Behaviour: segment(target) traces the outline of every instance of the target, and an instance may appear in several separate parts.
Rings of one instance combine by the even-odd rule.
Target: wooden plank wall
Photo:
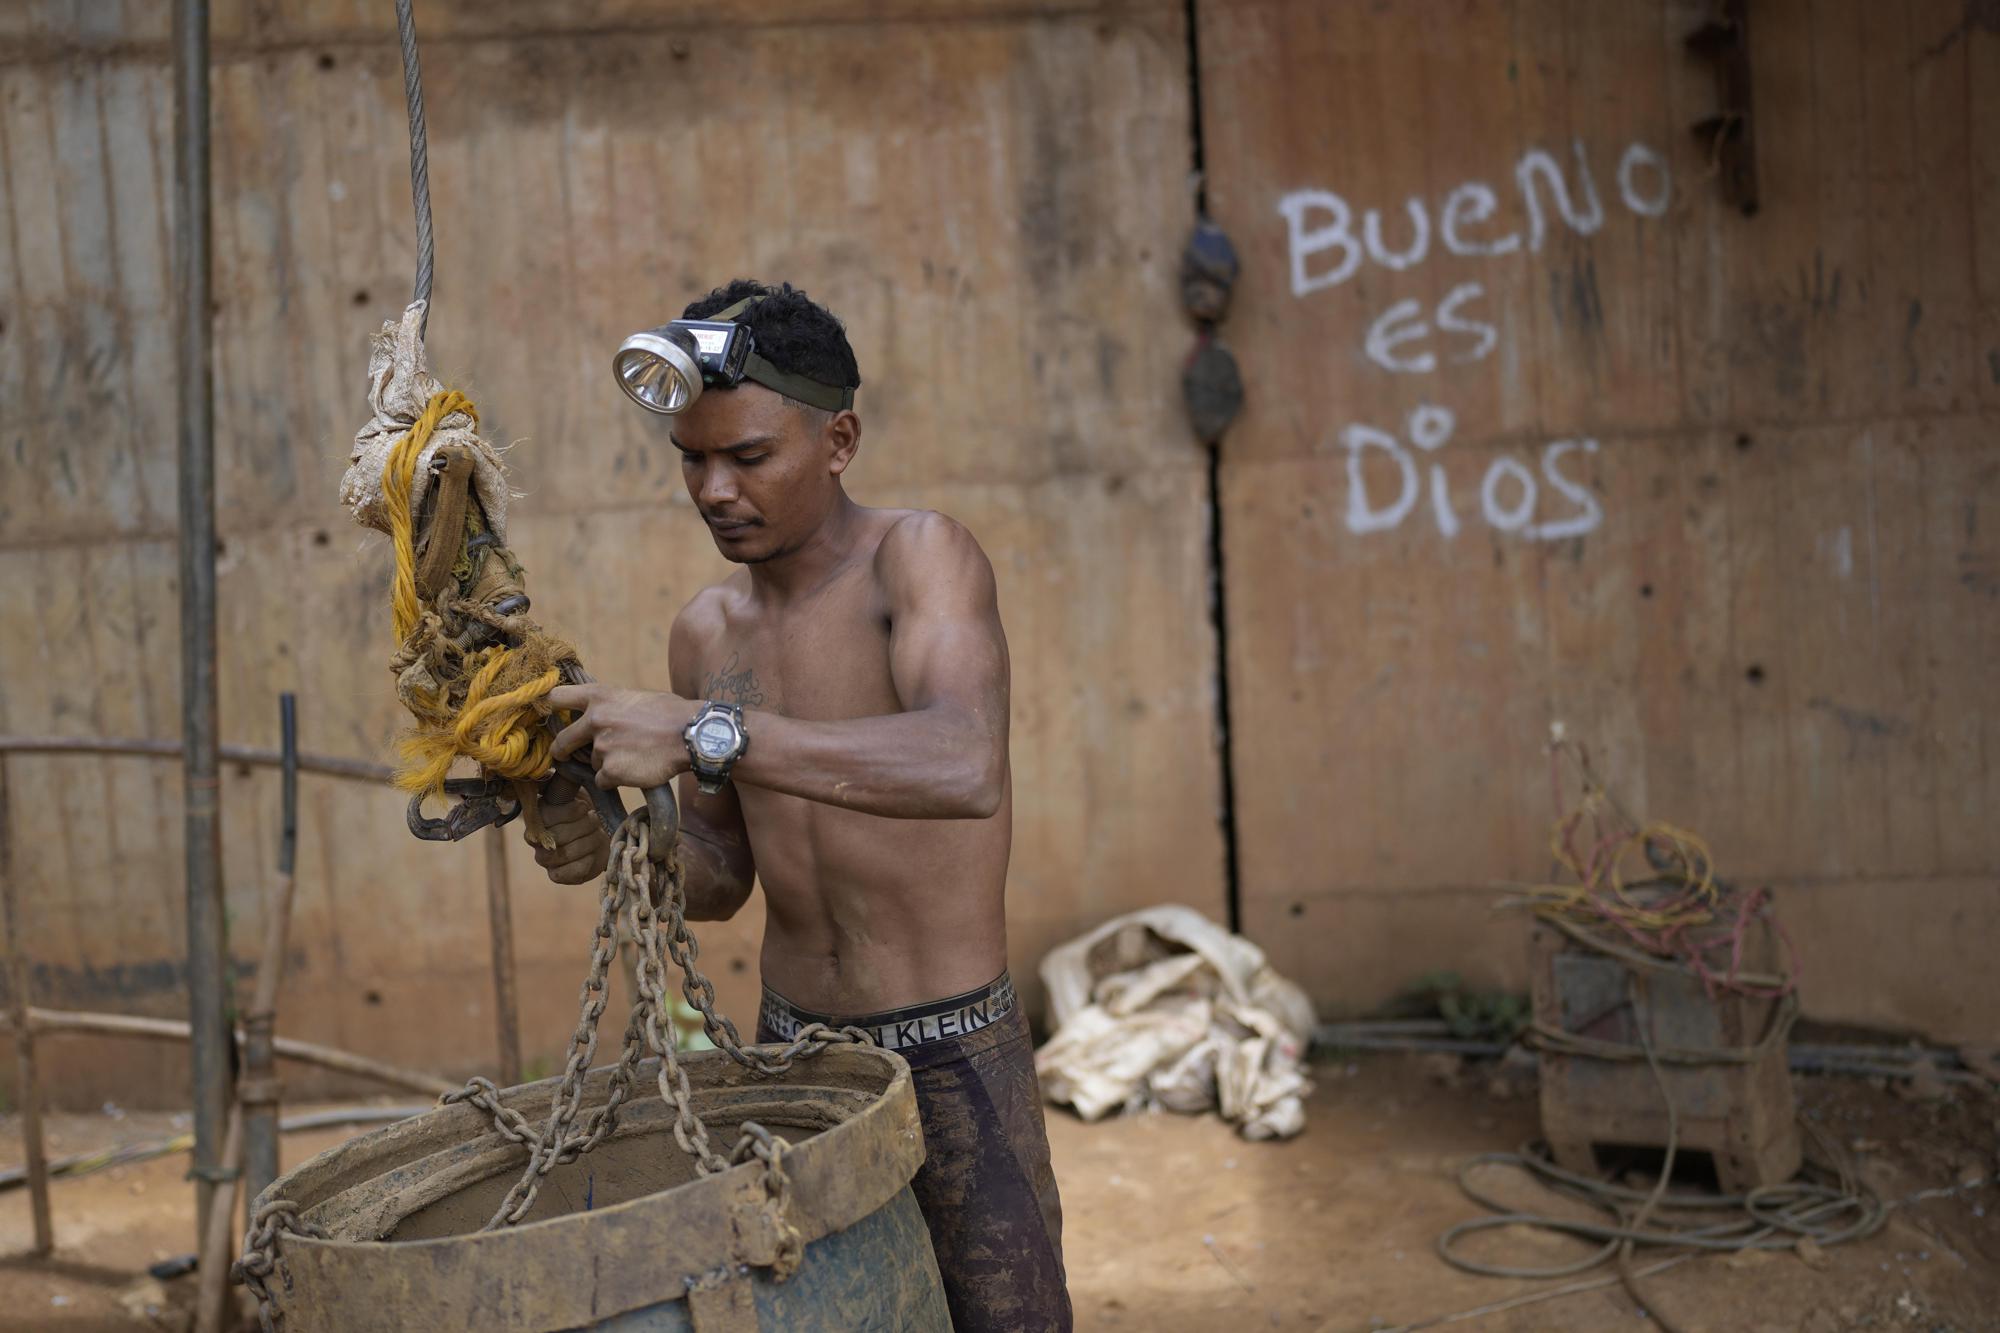
[[[1015,665],[1016,836],[1009,919],[1019,975],[1049,946],[1116,912],[1168,897],[1223,912],[1203,464],[1179,415],[1174,267],[1189,217],[1186,37],[1179,0],[1046,7],[825,0],[730,4],[420,3],[439,247],[432,362],[480,402],[491,435],[512,442],[521,501],[512,531],[540,609],[577,639],[600,678],[664,686],[666,629],[677,607],[721,568],[656,427],[617,395],[606,366],[617,340],[732,275],[790,277],[848,320],[863,370],[867,449],[849,481],[863,502],[935,506],[969,523],[996,563]],[[169,340],[171,117],[166,5],[38,0],[0,15],[0,730],[177,736],[173,353]],[[278,691],[298,689],[307,748],[380,758],[398,723],[387,673],[386,548],[337,508],[334,489],[364,405],[365,336],[401,308],[413,265],[402,89],[389,0],[216,5],[214,83],[216,360],[224,738],[272,744]],[[308,777],[284,1032],[455,1074],[489,1068],[493,1040],[480,849],[416,845],[393,794]],[[161,1015],[184,1009],[177,770],[142,760],[16,759],[9,763],[23,935],[43,1003]],[[553,1057],[573,1023],[593,900],[546,883],[517,843],[512,864],[528,1052]],[[277,841],[275,778],[229,773],[224,794],[229,915],[240,966],[249,963]],[[175,1052],[70,1043],[50,1052],[62,1098],[179,1099],[185,1078]],[[758,915],[702,933],[728,1008],[752,1017]]]
[[[1754,7],[1762,213],[1729,211],[1688,125],[1715,110],[1713,76],[1680,48],[1706,8],[1693,0],[1200,1],[1199,46],[1208,195],[1247,258],[1230,338],[1252,390],[1222,469],[1245,926],[1334,1013],[1363,1010],[1430,967],[1519,984],[1520,924],[1488,912],[1496,884],[1542,874],[1548,726],[1589,738],[1631,802],[1704,832],[1731,875],[1779,886],[1818,1016],[1987,1036],[2000,987],[1981,964],[2000,921],[1991,703],[2000,573],[1990,432],[2000,397],[2000,34],[1956,1],[1772,0]],[[520,543],[537,595],[605,677],[657,683],[670,614],[719,567],[649,429],[608,385],[607,349],[711,282],[743,272],[793,277],[849,319],[867,380],[863,500],[938,506],[968,521],[995,557],[1015,656],[1017,825],[1011,907],[1016,965],[1113,911],[1172,898],[1222,912],[1202,469],[1176,408],[1173,267],[1187,217],[1188,103],[1181,4],[796,0],[768,3],[423,4],[441,252],[433,356],[519,450]],[[166,6],[123,0],[37,0],[0,11],[0,718],[6,731],[170,736],[178,732]],[[300,689],[310,748],[380,756],[398,723],[385,678],[384,550],[333,505],[371,328],[398,308],[412,263],[398,70],[387,0],[216,5],[216,253],[225,734],[270,744],[278,690]],[[287,1031],[457,1073],[486,1065],[491,1038],[479,853],[406,841],[393,796],[309,778]],[[24,939],[46,1002],[151,1014],[182,1008],[178,778],[139,760],[11,760]],[[553,1053],[570,1023],[586,904],[513,859],[530,1051]],[[231,929],[247,954],[277,839],[272,779],[226,776]],[[81,1102],[182,1085],[172,1051],[69,1044],[52,1053],[65,1096]],[[727,1003],[747,1014],[755,976],[756,916],[706,933]]]
[[[1804,959],[1806,1008],[1817,1016],[1991,1039],[2000,990],[1990,959],[2000,928],[2000,712],[1994,709],[2000,570],[2000,40],[1988,8],[1946,0],[1760,0],[1749,7],[1762,212],[1748,219],[1727,207],[1695,124],[1719,106],[1713,73],[1681,46],[1709,9],[1697,0],[1202,0],[1198,38],[1210,204],[1247,255],[1241,300],[1226,326],[1252,389],[1223,464],[1235,769],[1245,927],[1332,1012],[1364,1009],[1426,969],[1453,965],[1479,983],[1524,982],[1524,926],[1489,910],[1498,884],[1545,875],[1550,724],[1589,740],[1628,803],[1704,833],[1728,876],[1773,886]]]

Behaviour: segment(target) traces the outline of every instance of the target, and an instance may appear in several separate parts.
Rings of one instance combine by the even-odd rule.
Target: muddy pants
[[[806,1023],[859,1026],[910,1063],[927,1157],[911,1185],[927,1223],[956,1333],[1068,1333],[1073,1323],[1061,1252],[1061,1210],[1050,1161],[1028,1023],[1015,1001],[1012,981],[1006,974],[973,992],[882,1013],[850,1017],[824,1015],[800,1009],[766,987],[760,1012],[759,1041],[787,1041]]]

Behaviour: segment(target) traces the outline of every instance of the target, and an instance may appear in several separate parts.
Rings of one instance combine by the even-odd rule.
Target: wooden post
[[[230,1109],[222,1151],[223,1170],[236,1172],[235,1178],[218,1182],[212,1196],[202,1235],[199,1239],[198,1280],[195,1319],[196,1333],[222,1333],[237,1321],[224,1319],[231,1289],[227,1274],[234,1258],[233,1225],[239,1191],[243,1153],[243,1110],[240,1104]]]
[[[490,827],[486,843],[486,874],[488,893],[501,1081],[506,1087],[520,1083],[522,1076],[517,987],[511,914],[511,895],[507,868],[505,834],[499,826]]]
[[[41,1119],[41,1096],[34,1054],[34,1035],[28,1020],[29,976],[19,931],[5,760],[0,756],[0,912],[4,912],[7,951],[6,960],[17,1057],[16,1095],[20,1105],[25,1158],[32,1212],[35,1256],[48,1256],[54,1247],[49,1190],[49,1176]]]

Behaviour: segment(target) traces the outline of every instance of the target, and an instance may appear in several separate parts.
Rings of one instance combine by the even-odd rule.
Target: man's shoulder
[[[699,652],[722,638],[726,631],[732,610],[742,599],[745,591],[737,586],[742,577],[739,570],[695,594],[677,615],[671,630],[671,646],[676,652],[687,651]]]
[[[986,557],[977,540],[966,526],[955,519],[938,511],[915,509],[875,510],[884,526],[875,554],[878,571],[885,564],[920,568],[939,562],[954,564],[969,562],[986,565]]]
[[[990,561],[968,527],[947,515],[931,510],[882,511],[886,524],[874,556],[875,577],[893,601],[909,596],[926,597],[925,589],[939,591],[957,587],[982,598],[991,598],[994,577]]]
[[[692,629],[719,629],[727,618],[729,604],[735,599],[731,585],[733,576],[703,588],[688,601],[679,614],[678,620]]]

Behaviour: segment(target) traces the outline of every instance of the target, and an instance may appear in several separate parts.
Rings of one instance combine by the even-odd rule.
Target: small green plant
[[[1394,1006],[1397,1017],[1436,1017],[1445,1021],[1453,1037],[1468,1040],[1513,1041],[1528,1024],[1531,1014],[1529,998],[1522,992],[1480,991],[1469,988],[1455,971],[1439,970],[1423,974],[1400,994]]]
[[[670,996],[668,1017],[674,1031],[676,1049],[682,1051],[694,1051],[715,1049],[713,1043],[707,1035],[702,1016],[679,995]]]

